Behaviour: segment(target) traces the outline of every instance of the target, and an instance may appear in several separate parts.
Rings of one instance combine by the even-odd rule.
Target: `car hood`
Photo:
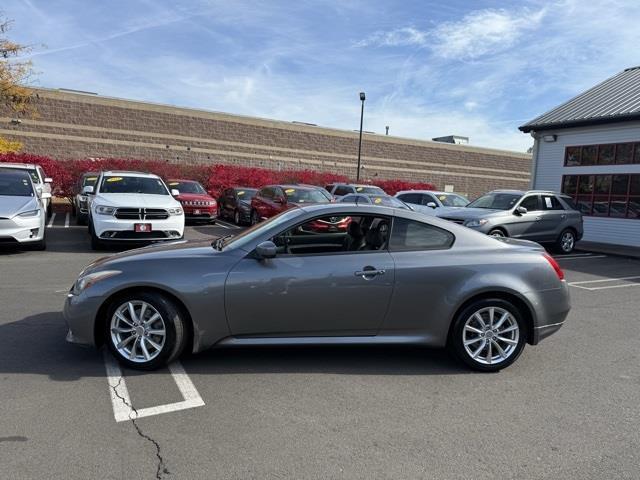
[[[10,218],[19,213],[25,211],[34,210],[39,208],[37,201],[35,197],[15,196],[10,196],[0,195],[0,217],[6,218]]]
[[[188,201],[214,201],[214,200],[210,195],[206,194],[181,193],[181,194],[173,198],[177,199],[175,200]]]
[[[97,205],[104,205],[118,207],[128,207],[167,208],[174,208],[180,206],[179,202],[169,195],[140,194],[134,193],[112,193],[108,194],[97,194],[93,202]]]
[[[504,212],[503,210],[479,208],[455,207],[444,207],[436,210],[436,216],[440,217],[463,220],[469,220],[483,218],[499,213]]]

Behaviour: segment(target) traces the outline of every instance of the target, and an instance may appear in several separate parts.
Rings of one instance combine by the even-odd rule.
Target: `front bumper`
[[[63,315],[68,328],[68,332],[66,338],[68,342],[81,345],[96,346],[95,323],[96,315],[103,300],[101,297],[89,297],[84,294],[76,295],[69,293],[66,299],[63,311]]]
[[[120,219],[110,216],[106,216],[93,215],[93,226],[95,233],[101,240],[112,241],[144,241],[167,240],[173,240],[181,238],[184,233],[184,225],[185,219],[184,215],[173,215],[166,219],[156,220],[128,220]],[[151,224],[151,230],[147,232],[135,232],[135,224]]]
[[[45,227],[42,213],[35,217],[23,219],[0,219],[0,242],[9,242],[28,243],[42,240],[45,233]]]
[[[186,207],[183,204],[183,208],[186,220],[202,220],[209,221],[217,219],[217,209],[213,208],[208,208]]]

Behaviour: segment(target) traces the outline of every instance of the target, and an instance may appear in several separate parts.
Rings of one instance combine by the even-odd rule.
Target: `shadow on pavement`
[[[213,349],[194,355],[186,355],[182,360],[188,373],[207,375],[255,373],[326,373],[348,375],[434,375],[467,374],[472,373],[455,361],[443,350],[414,347],[389,347],[344,346],[340,347],[278,347]],[[100,351],[67,343],[65,339],[67,331],[61,312],[48,312],[27,317],[18,321],[0,325],[0,373],[48,375],[51,380],[71,382],[84,377],[105,377],[105,369]],[[127,370],[128,375],[149,375],[155,372],[135,372]]]

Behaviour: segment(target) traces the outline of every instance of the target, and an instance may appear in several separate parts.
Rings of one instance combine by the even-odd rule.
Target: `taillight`
[[[547,260],[556,273],[557,277],[558,275],[559,280],[564,280],[564,273],[563,271],[555,259],[550,255],[546,253],[543,253],[543,257]]]

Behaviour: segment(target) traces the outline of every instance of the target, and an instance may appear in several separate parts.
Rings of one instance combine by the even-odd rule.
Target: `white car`
[[[89,198],[89,215],[88,222],[92,248],[98,249],[106,242],[128,242],[176,240],[183,238],[185,221],[184,213],[180,203],[171,195],[179,195],[177,190],[170,192],[163,180],[156,175],[145,173],[125,171],[107,171],[100,174],[94,186],[85,186],[82,191]]]
[[[46,246],[45,234],[46,230],[45,221],[46,211],[42,200],[51,198],[49,193],[38,194],[29,173],[15,169],[4,169],[0,163],[0,243],[21,244],[28,245],[38,250],[44,250]]]
[[[395,193],[395,197],[410,205],[415,211],[429,215],[435,215],[450,209],[464,207],[470,202],[467,198],[457,193],[426,190],[408,190]]]
[[[52,186],[51,188],[52,179],[46,176],[42,167],[36,164],[14,163],[1,163],[0,168],[7,168],[25,171],[30,175],[38,195],[41,199],[45,209],[47,217],[51,215],[52,209],[51,202]]]

